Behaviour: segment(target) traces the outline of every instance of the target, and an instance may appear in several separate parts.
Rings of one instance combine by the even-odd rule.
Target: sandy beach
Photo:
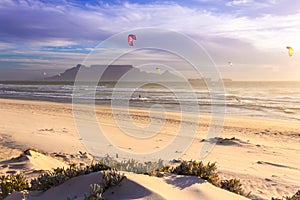
[[[226,116],[222,132],[215,147],[202,161],[207,162],[216,162],[220,178],[235,178],[240,179],[245,191],[251,193],[253,199],[269,199],[286,195],[292,196],[300,187],[300,162],[299,158],[300,150],[300,123],[275,120],[233,117]],[[65,161],[90,162],[92,158],[82,156],[79,152],[87,152],[86,147],[82,144],[82,140],[73,117],[72,105],[68,104],[36,101],[14,100],[0,99],[0,174],[23,172],[29,176],[37,169],[49,169],[59,166],[67,165]],[[142,175],[128,174],[124,188],[131,187],[135,183],[143,186],[145,191],[141,190],[137,199],[174,199],[189,196],[192,200],[200,196],[204,199],[226,199],[245,199],[245,198],[213,186],[207,183],[203,184],[191,177],[191,184],[182,188],[176,187],[176,184],[166,184],[167,180],[173,180],[178,177],[166,177],[162,178],[150,177]],[[116,124],[110,107],[96,106],[97,118],[104,132],[109,134],[112,143],[120,148],[129,151],[146,152],[165,147],[177,132],[178,128],[182,122],[179,113],[167,113],[164,123],[158,134],[143,141],[133,139],[123,134]],[[210,124],[210,117],[202,115],[200,119],[197,132],[193,137],[193,142],[186,152],[178,152],[180,158],[187,160],[197,159],[197,153],[205,141],[206,133]],[[29,159],[22,165],[18,165],[9,159],[19,156],[27,148],[35,148],[49,157],[36,156],[41,160]],[[132,121],[141,127],[145,127],[151,121],[147,110],[130,109]],[[119,189],[119,193],[126,196],[124,189]],[[108,150],[102,154],[116,155]],[[118,159],[127,159],[122,156]],[[118,111],[122,114],[122,108]],[[156,117],[158,124],[160,119]],[[56,157],[56,160],[48,160]],[[114,199],[113,196],[106,199]],[[71,183],[75,184],[76,180]]]
[[[174,0],[62,0],[0,0],[0,200],[200,200],[300,200],[300,1],[282,0],[219,0],[215,1],[201,0],[184,1]]]

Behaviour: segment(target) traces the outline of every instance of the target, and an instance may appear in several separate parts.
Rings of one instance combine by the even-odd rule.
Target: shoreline
[[[58,98],[38,97],[38,98],[31,96],[22,96],[6,95],[4,96],[0,96],[0,100],[12,100],[23,101],[44,102],[62,104],[66,104],[73,105],[72,98],[68,99],[64,98]],[[281,123],[284,122],[293,124],[297,124],[297,122],[300,126],[300,119],[292,119],[294,120],[289,119],[277,118],[273,118],[265,116],[253,116],[230,114],[225,113],[223,118],[229,118],[233,119],[236,118],[248,120],[261,121],[261,120],[273,122],[277,122]],[[96,107],[101,108],[109,108],[111,107],[109,102],[111,102],[109,100],[105,101],[99,100],[105,103],[103,104],[96,104]],[[148,110],[140,106],[134,106],[136,107],[131,106],[130,109],[131,110],[143,111]],[[178,111],[174,110],[169,110],[166,112],[171,113],[179,113]],[[204,116],[208,116],[212,114],[210,113],[202,113],[199,115]],[[127,108],[117,107],[117,109],[125,109]]]
[[[202,161],[207,162],[217,162],[218,170],[221,177],[241,179],[244,189],[259,197],[268,198],[294,194],[299,189],[300,177],[300,161],[297,157],[300,153],[300,129],[299,123],[279,120],[267,120],[225,116],[225,122],[217,143],[209,154]],[[0,122],[0,146],[5,147],[5,151],[0,154],[1,161],[7,159],[25,148],[35,148],[48,153],[61,153],[78,154],[78,151],[87,152],[86,148],[81,143],[73,117],[72,104],[22,100],[0,99],[0,113],[1,117]],[[158,134],[143,141],[130,138],[122,133],[116,125],[109,106],[96,106],[97,119],[114,144],[130,152],[151,151],[164,148],[174,136],[182,122],[179,113],[171,112],[166,114],[168,119]],[[199,127],[191,145],[180,157],[186,160],[194,159],[198,160],[197,153],[203,144],[208,142],[206,138],[206,133],[210,124],[210,117],[206,115],[200,115]],[[142,128],[148,125],[150,121],[148,110],[130,109],[132,116],[132,121]],[[121,120],[126,120],[123,114],[124,109],[117,109]],[[116,154],[107,150],[103,153],[113,156]],[[158,111],[154,116],[163,117]],[[129,159],[129,157],[124,157],[119,159]]]

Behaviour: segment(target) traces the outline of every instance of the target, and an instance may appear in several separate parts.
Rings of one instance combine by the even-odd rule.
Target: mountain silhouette
[[[122,80],[126,82],[135,81],[176,81],[181,78],[173,74],[168,71],[161,73],[151,73],[143,71],[130,65],[111,65],[107,66],[103,65],[92,65],[89,67],[79,64],[74,67],[66,70],[63,72],[51,77],[45,78],[45,80],[50,81],[73,81],[77,80],[84,81],[97,80],[107,82],[114,82]]]

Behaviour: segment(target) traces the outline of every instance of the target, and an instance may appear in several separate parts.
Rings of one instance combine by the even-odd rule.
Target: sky
[[[206,0],[176,1],[169,0],[165,1],[147,0],[118,0],[112,1],[96,0],[0,0],[0,80],[23,79],[41,78],[46,71],[48,75],[54,75],[83,62],[88,55],[102,42],[114,35],[131,30],[151,27],[171,30],[187,36],[203,47],[212,59],[223,78],[230,78],[234,80],[300,80],[300,1],[284,0],[216,0],[212,1]],[[170,56],[159,53],[153,53],[152,57],[156,55],[160,59],[170,59]],[[294,47],[294,56],[288,56],[287,46]],[[188,78],[193,78],[194,72],[187,70],[185,74]],[[145,59],[150,56],[145,55]]]

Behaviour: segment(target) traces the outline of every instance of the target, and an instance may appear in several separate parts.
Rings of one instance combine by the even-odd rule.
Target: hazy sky
[[[138,28],[151,27],[169,29],[187,35],[204,47],[218,67],[222,77],[237,80],[300,80],[300,1],[284,0],[205,0],[179,1],[131,0],[125,1],[119,0],[113,1],[95,0],[0,0],[0,79],[39,77],[44,71],[51,75],[81,63],[90,52],[102,41],[117,33]],[[293,46],[295,55],[289,58],[286,46]],[[232,67],[227,63],[232,61]],[[192,77],[192,73],[186,73]],[[125,43],[128,38],[124,38]]]

